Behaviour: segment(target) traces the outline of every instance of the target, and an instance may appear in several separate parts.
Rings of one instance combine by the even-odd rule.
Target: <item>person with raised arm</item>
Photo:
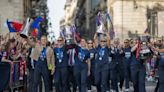
[[[118,83],[121,90],[122,88],[123,83],[124,75],[123,77],[124,73],[123,60],[125,54],[124,53],[123,47],[121,46],[120,41],[118,38],[115,38],[113,44],[113,46],[111,46],[111,50],[110,53],[111,53],[110,55],[112,59],[110,66],[110,70],[111,68],[110,72],[111,84],[113,90],[117,92],[119,92],[118,87]]]
[[[76,50],[75,58],[74,73],[74,74],[76,81],[77,85],[79,88],[79,92],[87,92],[87,77],[90,73],[90,55],[87,47],[87,43],[86,43],[85,39],[81,39],[79,45],[75,44],[75,52]]]
[[[95,33],[94,40],[96,47],[95,46],[96,51],[95,62],[95,83],[97,87],[97,92],[105,92],[107,91],[109,75],[109,71],[110,59],[109,61],[110,53],[110,37],[108,32],[106,32],[100,39],[100,43],[98,40],[98,33]]]
[[[148,45],[149,42],[143,39],[141,38],[143,37],[138,37],[135,39],[135,43],[134,45],[131,49],[132,55],[132,59],[130,65],[131,79],[133,84],[134,90],[134,92],[146,92],[145,82],[146,70],[146,66],[145,64],[146,62],[150,57],[153,53],[151,49]]]
[[[40,82],[41,77],[43,77],[43,79],[45,87],[45,92],[49,92],[49,78],[48,69],[52,70],[51,74],[52,73],[53,74],[55,70],[55,62],[53,49],[46,44],[47,42],[47,37],[44,35],[42,35],[41,38],[40,43],[31,42],[29,39],[25,39],[30,46],[34,48],[32,52],[31,53],[30,57],[34,60],[36,61],[34,72],[34,82],[33,91],[31,92],[37,92],[38,86]]]

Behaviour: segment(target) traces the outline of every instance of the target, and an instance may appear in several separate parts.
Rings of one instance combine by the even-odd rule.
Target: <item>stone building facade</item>
[[[153,37],[160,36],[162,36],[159,34],[164,34],[158,26],[160,20],[160,26],[163,22],[161,19],[162,16],[164,16],[162,12],[163,12],[164,8],[164,0],[108,0],[107,6],[110,13],[111,14],[114,26],[115,33],[116,37],[122,38],[123,39],[127,38],[132,37],[136,34],[137,35],[143,34],[146,29],[148,28],[150,32],[150,33]],[[160,17],[159,15],[160,13]]]
[[[1,0],[0,5],[0,34],[3,35],[9,32],[6,24],[5,24],[6,22],[7,17],[9,19],[15,20],[21,22],[22,22],[23,18],[23,0]]]
[[[112,19],[115,33],[115,37],[123,39],[130,38],[132,38],[139,35],[142,35],[146,29],[148,29],[150,34],[154,37],[156,37],[163,36],[164,32],[163,30],[164,28],[163,26],[164,22],[164,0],[75,0],[76,2],[74,5],[74,0],[67,0],[71,2],[66,2],[65,12],[65,21],[66,25],[68,24],[75,23],[80,34],[83,35],[88,38],[92,38],[94,34],[96,31],[96,17],[97,13],[101,10],[104,11],[109,12],[111,19]],[[74,11],[71,11],[71,7],[72,9]]]
[[[47,0],[1,0],[0,5],[0,34],[3,35],[4,35],[9,32],[6,24],[6,19],[9,19],[20,22],[21,23],[23,23],[26,17],[35,17],[40,15],[43,16],[47,15],[48,11],[47,10],[46,4]],[[42,5],[43,7],[40,6]],[[44,13],[45,11],[45,15]],[[43,8],[45,9],[42,9]]]

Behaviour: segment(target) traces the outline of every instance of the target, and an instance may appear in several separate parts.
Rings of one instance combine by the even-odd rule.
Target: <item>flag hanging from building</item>
[[[18,32],[22,31],[23,24],[18,22],[10,21],[9,22],[8,18],[6,22],[10,33],[11,32]]]

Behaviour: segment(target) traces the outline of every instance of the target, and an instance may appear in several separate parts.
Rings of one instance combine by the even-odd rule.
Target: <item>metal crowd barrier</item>
[[[12,62],[4,62],[0,63],[0,72],[1,76],[0,74],[0,79],[3,78],[5,79],[2,79],[2,82],[3,84],[3,80],[7,80],[7,78],[9,78],[7,83],[6,81],[6,85],[4,85],[4,88],[2,90],[7,90],[5,89],[9,90],[8,89],[12,92],[16,91],[14,90],[18,90],[22,89],[20,90],[25,90],[26,86],[27,77],[26,76],[26,68],[25,70],[26,66],[25,68],[26,63],[23,64],[22,61],[16,61]],[[0,85],[1,88],[1,84]],[[0,82],[1,83],[1,80]],[[1,92],[1,89],[0,90]]]
[[[0,63],[0,92],[1,92],[9,87],[10,75],[10,64],[8,63]]]

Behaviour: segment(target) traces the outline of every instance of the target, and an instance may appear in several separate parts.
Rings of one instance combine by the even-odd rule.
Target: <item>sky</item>
[[[52,29],[49,29],[49,31],[51,30],[55,33],[55,37],[56,39],[59,35],[59,22],[63,17],[64,19],[64,5],[66,1],[67,0],[48,0],[47,2],[49,10],[49,21],[50,21],[52,25]]]

